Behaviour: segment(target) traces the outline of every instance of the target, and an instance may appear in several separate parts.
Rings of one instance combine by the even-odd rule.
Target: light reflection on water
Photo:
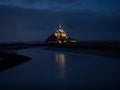
[[[22,90],[27,88],[27,89],[31,90],[31,87],[36,90],[37,87],[38,89],[45,88],[52,88],[50,87],[57,88],[65,89],[70,88],[111,88],[116,87],[120,88],[119,84],[120,80],[120,74],[119,70],[120,66],[120,60],[116,58],[104,57],[98,55],[94,55],[86,53],[77,53],[79,54],[74,53],[70,53],[63,51],[46,51],[40,48],[32,48],[30,49],[20,50],[18,53],[18,54],[27,56],[32,58],[33,59],[29,62],[25,63],[6,71],[2,73],[0,73],[0,89],[1,90],[1,88],[5,88],[2,90],[6,90],[7,86],[5,85],[11,86],[11,89],[14,90],[18,90],[20,86]]]
[[[64,54],[62,53],[55,53],[55,59],[60,72],[60,78],[63,78],[61,79],[65,78],[66,72],[65,67],[66,69],[66,58]]]

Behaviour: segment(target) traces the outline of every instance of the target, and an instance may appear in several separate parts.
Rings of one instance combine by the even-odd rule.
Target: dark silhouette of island
[[[67,35],[66,33],[61,26],[61,25],[60,23],[58,30],[47,38],[48,39],[44,41],[47,43],[57,44],[70,43],[77,43],[79,41],[77,40],[76,40]]]
[[[59,27],[57,31],[49,36],[45,41],[44,43],[50,47],[54,47],[57,48],[55,47],[63,48],[67,48],[80,49],[95,50],[106,51],[110,51],[119,52],[120,50],[120,41],[79,41],[70,37],[71,36],[68,36],[61,26],[60,24]]]
[[[13,53],[3,52],[0,51],[0,72],[4,71],[11,68],[23,63],[27,62],[32,58],[30,58],[26,56],[14,54]]]

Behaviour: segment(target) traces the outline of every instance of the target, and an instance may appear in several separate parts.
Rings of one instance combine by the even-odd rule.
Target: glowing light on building
[[[72,42],[73,43],[77,43],[78,41],[74,39],[73,39],[67,35],[63,28],[62,28],[60,24],[59,23],[59,28],[57,29],[55,33],[48,37],[48,39],[46,41],[50,43],[58,43],[59,44]]]

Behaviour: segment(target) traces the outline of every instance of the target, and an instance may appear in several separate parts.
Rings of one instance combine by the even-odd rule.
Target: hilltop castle
[[[59,27],[58,30],[47,38],[46,42],[49,43],[63,44],[64,43],[77,43],[78,41],[74,39],[73,39],[67,35],[65,31],[63,29],[59,23]]]

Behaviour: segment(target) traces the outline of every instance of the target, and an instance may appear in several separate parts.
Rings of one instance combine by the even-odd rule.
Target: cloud
[[[11,7],[5,8],[4,7],[0,9],[0,26],[1,24],[0,31],[0,41],[30,41],[45,40],[47,37],[49,35],[55,31],[56,31],[59,21],[59,15],[61,18],[61,22],[66,32],[71,36],[79,40],[102,40],[107,39],[111,40],[116,39],[120,39],[120,16],[118,15],[106,15],[95,12],[93,12],[89,10],[66,10],[58,11],[42,10],[38,10],[24,9]]]
[[[0,4],[8,5],[11,6],[15,6],[25,8],[43,9],[46,10],[46,9],[55,10],[67,10],[65,9],[70,10],[72,9],[77,10],[75,9],[82,10],[89,10],[97,12],[109,14],[114,13],[120,14],[120,4],[119,6],[120,1],[118,0],[0,0]]]
[[[23,0],[23,2],[32,3],[37,3],[35,2],[39,3],[43,3],[42,2],[53,4],[52,3],[64,4],[67,4],[79,2],[79,0],[74,1],[76,0]]]
[[[43,40],[57,29],[57,26],[60,18],[63,26],[63,27],[68,34],[75,38],[79,40],[102,40],[107,39],[111,40],[116,39],[120,39],[120,13],[119,11],[120,9],[118,4],[119,0],[0,0],[0,4],[4,6],[0,6],[0,37],[0,41],[20,41]],[[10,7],[13,6],[15,7]]]
[[[47,7],[45,8],[47,8],[59,6],[57,7],[63,7],[67,6],[65,7],[73,5],[80,2],[78,1],[80,0],[73,1],[75,0],[1,0],[0,2],[3,4],[9,5],[13,6],[11,5],[16,6],[24,7],[33,8],[41,8],[39,9]]]

